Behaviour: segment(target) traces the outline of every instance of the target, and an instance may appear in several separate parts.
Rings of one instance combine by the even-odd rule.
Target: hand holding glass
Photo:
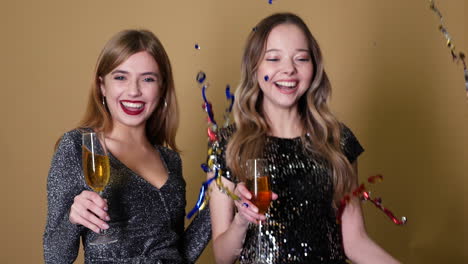
[[[269,208],[272,198],[272,193],[270,179],[270,175],[268,169],[268,164],[266,159],[248,159],[246,166],[246,185],[252,195],[251,201],[259,210],[258,214],[265,214]],[[262,224],[261,220],[258,224],[257,242],[256,253],[256,263],[259,264],[268,263],[267,260],[266,252],[262,252],[262,249],[266,246],[262,240]]]
[[[92,133],[83,133],[82,138],[82,152],[83,172],[87,185],[101,196],[104,189],[108,183],[110,178],[110,165],[107,151],[102,134]],[[102,229],[100,234],[97,238],[90,242],[91,245],[106,244],[112,243],[117,241],[117,239],[106,234]]]

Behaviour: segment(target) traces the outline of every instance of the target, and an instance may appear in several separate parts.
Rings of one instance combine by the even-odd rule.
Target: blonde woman
[[[85,263],[194,263],[210,239],[210,229],[209,212],[202,212],[184,232],[185,205],[185,183],[182,173],[181,161],[175,141],[175,137],[178,124],[178,109],[170,61],[161,43],[152,32],[141,30],[126,30],[115,35],[104,47],[98,60],[85,116],[77,128],[64,134],[58,143],[49,172],[47,187],[48,197],[48,215],[44,238],[44,255],[46,263],[73,263],[78,253],[80,238],[83,242],[85,253]],[[109,153],[111,169],[111,181],[104,191],[105,200],[86,186],[82,171],[81,144],[82,132],[102,132]],[[112,234],[119,240],[113,244],[91,245],[90,241],[102,231],[110,228]]]
[[[337,206],[343,196],[357,186],[357,158],[363,150],[353,133],[333,116],[328,106],[331,88],[325,71],[319,46],[302,19],[291,13],[281,13],[272,15],[262,20],[248,38],[242,61],[241,82],[237,90],[234,111],[235,124],[219,132],[220,145],[224,148],[224,157],[220,163],[226,172],[222,180],[227,187],[233,189],[242,199],[234,202],[226,195],[214,189],[210,202],[214,253],[217,263],[234,263],[238,258],[241,263],[254,263],[257,238],[256,221],[264,221],[261,233],[266,241],[262,245],[267,263],[336,263],[345,264],[349,258],[353,263],[399,263],[370,239],[366,233],[359,201],[355,198],[347,205],[341,219],[341,224],[337,223]],[[275,198],[265,216],[261,214],[250,200],[252,196],[246,188],[244,183],[243,165],[249,158],[265,158],[270,163],[272,188]]]

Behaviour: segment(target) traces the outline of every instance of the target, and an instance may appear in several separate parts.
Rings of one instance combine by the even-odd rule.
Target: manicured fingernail
[[[108,229],[109,227],[109,225],[107,224],[103,224],[102,227],[104,229]]]
[[[105,218],[106,221],[109,221],[110,219],[109,215],[108,217],[107,215]]]
[[[104,207],[103,210],[108,211],[108,208],[106,207]]]

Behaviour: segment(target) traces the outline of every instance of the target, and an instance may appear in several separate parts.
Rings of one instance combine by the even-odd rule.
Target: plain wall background
[[[438,17],[430,10],[428,0],[353,0],[277,0],[270,6],[267,0],[236,0],[163,1],[159,0],[111,1],[18,0],[0,2],[1,56],[1,104],[2,122],[0,132],[2,178],[1,215],[0,263],[42,263],[42,235],[46,218],[46,181],[54,144],[61,135],[75,126],[83,114],[94,67],[98,55],[107,40],[118,31],[129,28],[145,28],[155,32],[167,49],[173,66],[181,113],[181,122],[177,139],[182,151],[184,174],[188,184],[187,196],[189,208],[194,205],[201,182],[205,177],[199,166],[206,158],[206,137],[205,114],[201,108],[202,99],[194,78],[199,70],[204,70],[211,85],[208,92],[219,123],[225,108],[224,89],[228,82],[234,89],[239,79],[241,53],[246,37],[260,19],[276,11],[292,11],[302,16],[322,46],[327,70],[333,86],[332,108],[339,118],[353,130],[366,150],[359,160],[361,181],[380,172],[385,178],[383,183],[369,187],[374,196],[381,196],[384,204],[398,216],[405,215],[409,220],[405,227],[396,226],[370,203],[363,204],[369,234],[382,246],[405,263],[467,263],[466,240],[466,194],[468,163],[468,104],[465,94],[462,67],[453,63],[443,35],[438,31]],[[435,2],[444,16],[446,26],[459,50],[468,52],[468,0],[452,0]],[[213,263],[211,247],[207,247],[198,263]],[[201,50],[195,50],[194,43],[201,45]]]

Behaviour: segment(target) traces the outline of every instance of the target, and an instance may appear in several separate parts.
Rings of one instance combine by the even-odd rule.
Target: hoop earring
[[[105,108],[106,105],[105,100],[105,96],[103,96],[102,99],[102,103]]]

